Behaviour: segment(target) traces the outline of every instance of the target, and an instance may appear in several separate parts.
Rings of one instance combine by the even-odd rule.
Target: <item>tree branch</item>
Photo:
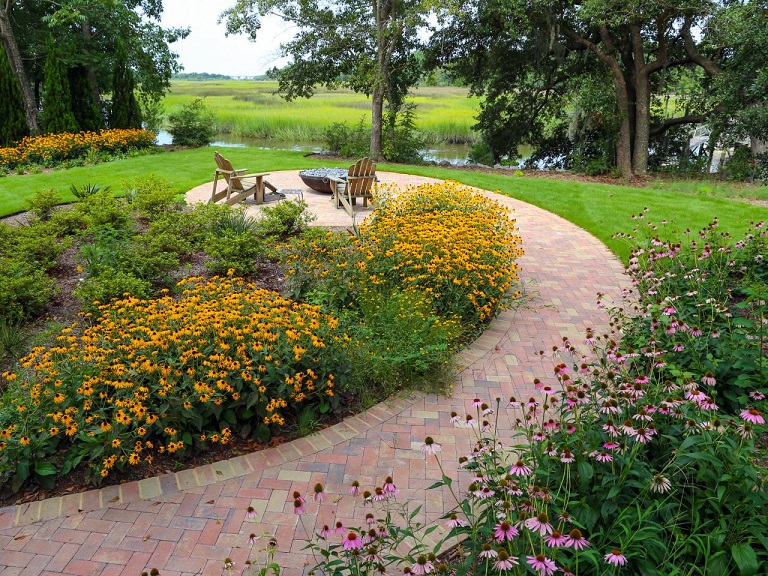
[[[722,105],[717,105],[711,110],[702,114],[691,114],[668,119],[662,124],[651,128],[650,135],[653,136],[660,134],[675,126],[686,124],[698,124],[706,122],[713,114],[723,112],[726,108]]]
[[[703,68],[710,77],[718,76],[722,71],[720,67],[712,60],[708,59],[701,55],[696,46],[691,34],[691,29],[692,21],[691,17],[687,17],[681,31],[681,35],[683,39],[686,52],[694,63]]]

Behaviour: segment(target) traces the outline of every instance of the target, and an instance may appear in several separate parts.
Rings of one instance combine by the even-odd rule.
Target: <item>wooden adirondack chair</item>
[[[214,203],[225,198],[225,204],[234,205],[252,194],[257,205],[264,202],[265,189],[269,188],[273,193],[277,192],[276,188],[263,178],[270,173],[260,173],[246,174],[247,169],[234,169],[230,161],[225,158],[216,151],[214,157],[217,167],[213,187],[210,203]],[[227,187],[218,192],[216,191],[220,175],[224,178]]]
[[[363,206],[367,207],[368,199],[374,198],[371,190],[373,183],[378,180],[375,173],[376,169],[376,163],[366,157],[358,161],[349,168],[346,180],[334,178],[330,178],[330,185],[332,193],[332,200],[337,208],[344,207],[349,215],[353,217],[353,210],[352,206],[356,204],[356,198],[363,198]]]

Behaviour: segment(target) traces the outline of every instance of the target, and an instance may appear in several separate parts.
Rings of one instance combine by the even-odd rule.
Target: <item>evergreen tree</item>
[[[53,37],[49,36],[46,46],[47,50],[47,55],[44,68],[44,80],[43,109],[40,120],[44,132],[51,133],[78,132],[79,128],[73,113],[67,71],[65,66],[59,57]]]
[[[140,108],[134,93],[135,87],[135,82],[132,70],[128,66],[125,49],[122,43],[118,42],[115,58],[112,92],[112,103],[109,124],[110,128],[142,128],[142,121]]]
[[[78,124],[81,130],[93,131],[97,131],[104,128],[104,119],[98,107],[93,99],[92,88],[88,76],[87,70],[83,65],[78,65],[69,69],[68,75],[69,81],[73,113]]]
[[[0,147],[10,146],[28,133],[20,87],[12,70],[4,48],[0,43]]]

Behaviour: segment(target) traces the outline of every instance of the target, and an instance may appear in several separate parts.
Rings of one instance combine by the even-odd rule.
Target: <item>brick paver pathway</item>
[[[451,397],[414,394],[387,401],[362,414],[324,431],[280,447],[188,471],[0,510],[0,576],[24,575],[135,576],[156,567],[162,576],[222,575],[225,557],[235,560],[238,574],[249,553],[248,534],[276,534],[280,550],[277,557],[286,575],[304,574],[307,558],[302,551],[306,530],[333,521],[334,505],[309,502],[301,523],[293,513],[292,491],[310,494],[315,483],[322,482],[331,495],[346,495],[338,502],[338,517],[347,523],[360,522],[367,510],[346,491],[354,479],[366,488],[381,484],[391,474],[402,493],[397,498],[423,504],[429,522],[452,507],[447,493],[423,490],[440,477],[435,458],[425,459],[419,448],[428,434],[443,446],[441,458],[448,473],[455,471],[458,457],[470,451],[470,432],[449,424],[450,411],[464,414],[472,400],[532,396],[534,377],[549,376],[552,367],[535,356],[536,351],[550,349],[568,335],[579,343],[587,327],[604,328],[608,317],[595,303],[598,290],[616,301],[627,281],[620,264],[604,245],[583,230],[546,211],[506,197],[484,192],[514,210],[526,255],[520,262],[528,298],[524,307],[502,313],[479,339],[459,355],[460,368]],[[350,226],[353,220],[328,202],[328,196],[306,191],[305,198],[318,216],[317,226]],[[295,172],[282,172],[268,178],[280,188],[304,188]],[[432,181],[426,178],[380,172],[381,181],[406,185]],[[191,190],[188,199],[208,199],[209,184]],[[255,509],[255,518],[245,517],[248,505]],[[509,423],[502,414],[500,425],[508,431]]]

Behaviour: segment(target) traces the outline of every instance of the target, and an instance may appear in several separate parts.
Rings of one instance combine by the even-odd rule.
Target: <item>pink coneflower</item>
[[[694,326],[689,329],[689,334],[694,337],[700,337],[703,335],[703,331],[697,326]]]
[[[565,447],[567,448],[564,448],[561,454],[560,460],[564,463],[571,463],[575,461],[575,457],[569,448]]]
[[[487,416],[494,413],[493,409],[489,407],[485,402],[481,406],[481,410],[482,416]]]
[[[325,501],[326,495],[323,490],[323,487],[321,483],[317,483],[313,488],[314,493],[313,497],[314,501],[321,503]]]
[[[484,499],[491,498],[495,495],[495,491],[487,486],[483,486],[480,490],[475,492],[475,496]]]
[[[256,515],[256,511],[252,506],[248,506],[247,509],[246,517],[249,519],[253,519]]]
[[[343,544],[343,548],[348,551],[351,550],[360,550],[362,547],[362,541],[358,534],[354,532],[349,532],[345,538]]]
[[[556,430],[560,428],[560,424],[552,419],[550,419],[544,424],[543,428],[546,430]]]
[[[450,422],[453,424],[457,424],[461,422],[461,418],[457,412],[453,411],[452,410],[451,415]]]
[[[416,564],[413,565],[412,570],[412,574],[428,574],[432,571],[434,567],[431,561],[425,556],[419,556],[417,559]]]
[[[378,547],[376,546],[369,546],[366,550],[366,554],[363,561],[367,562],[380,564],[384,561],[379,554]]]
[[[543,512],[531,518],[528,518],[525,522],[525,526],[533,532],[538,532],[542,536],[553,533],[553,527],[549,522],[548,515]]]
[[[410,576],[412,573],[411,568],[407,566],[406,565],[403,569],[403,573],[402,576]]]
[[[248,540],[249,544],[253,545],[258,539],[256,535],[252,533],[251,533]]]
[[[613,399],[607,399],[602,405],[599,412],[606,414],[612,414],[619,413],[620,409],[617,404],[617,402]]]
[[[603,452],[599,452],[595,457],[595,460],[599,462],[611,462],[613,459],[612,455],[604,451],[601,451]]]
[[[306,510],[304,506],[304,504],[301,499],[294,499],[294,513],[295,515],[299,515],[303,514]]]
[[[627,563],[627,558],[622,554],[620,550],[614,549],[603,557],[606,562],[615,566],[623,566]]]
[[[337,534],[342,534],[347,531],[346,530],[346,529],[341,521],[337,521],[335,524],[334,529],[334,533]]]
[[[451,513],[448,518],[447,525],[450,528],[454,528],[467,526],[467,522],[458,517],[456,513]]]
[[[303,503],[306,503],[306,499],[302,496],[300,492],[296,491],[294,491],[292,497],[293,495],[294,500],[299,500]]]
[[[560,514],[558,518],[561,522],[568,523],[572,523],[572,518],[570,514],[567,510],[563,510],[561,514]]]
[[[609,442],[611,441],[604,443],[603,447],[607,450],[611,450],[615,449],[619,447],[619,444],[615,442]]]
[[[503,521],[495,526],[494,533],[494,539],[498,544],[505,541],[510,541],[519,535],[519,531],[513,526],[509,522]]]
[[[541,392],[546,395],[550,396],[556,394],[557,390],[548,385],[541,387]]]
[[[715,386],[716,384],[716,380],[713,373],[711,371],[707,371],[701,379],[702,383],[703,383],[709,386]]]
[[[478,556],[481,558],[489,560],[494,559],[498,557],[498,552],[493,548],[491,544],[485,543],[482,545],[482,549]]]
[[[517,463],[510,468],[510,474],[517,476],[526,476],[531,474],[531,470],[522,460],[518,460]]]
[[[552,534],[545,537],[544,540],[548,547],[556,547],[563,546],[568,538],[560,532],[556,530]]]
[[[472,407],[479,408],[482,406],[483,402],[481,399],[477,398],[475,398],[472,403]]]
[[[676,352],[682,352],[685,348],[685,346],[681,343],[675,343],[672,348],[673,351]]]
[[[399,493],[399,489],[394,485],[392,477],[388,476],[386,478],[382,488],[385,494],[391,496],[395,495]]]
[[[755,409],[748,409],[744,410],[740,413],[740,417],[746,421],[752,424],[765,424],[765,420],[763,416]]]
[[[323,538],[326,538],[334,533],[334,531],[327,525],[323,525],[322,529],[319,531],[319,535]]]
[[[566,547],[571,547],[576,550],[580,550],[590,546],[590,544],[583,536],[580,530],[576,529],[572,529],[569,534],[564,545]]]
[[[547,439],[546,435],[542,430],[538,430],[532,437],[533,441],[541,442]]]
[[[705,411],[718,411],[719,407],[710,396],[705,396],[703,400],[699,403],[699,407]]]
[[[498,550],[498,560],[494,564],[494,569],[500,572],[513,569],[514,566],[518,564],[517,560],[509,556],[509,554],[504,550]]]
[[[753,431],[750,423],[747,422],[742,425],[737,426],[737,432],[742,438],[749,439],[753,438]]]
[[[574,425],[570,424],[568,424],[565,429],[566,433],[570,435],[574,434],[577,430],[577,429]]]
[[[618,436],[620,433],[619,428],[615,424],[612,419],[608,419],[604,425],[602,426],[603,430],[607,432],[611,436]]]
[[[513,396],[511,396],[508,403],[508,406],[513,408],[517,408],[521,406],[521,403]]]
[[[441,451],[441,445],[435,442],[433,438],[428,436],[425,439],[424,443],[421,448],[424,453],[433,455]]]
[[[373,514],[371,513],[367,513],[365,519],[366,523],[370,525],[375,524],[376,520]]]
[[[651,441],[654,434],[653,430],[649,428],[640,427],[633,431],[632,436],[639,442],[645,444]]]
[[[555,562],[547,558],[542,554],[535,556],[528,556],[527,559],[528,564],[542,576],[551,576],[557,569]]]
[[[671,483],[669,479],[660,474],[656,474],[658,475],[654,475],[651,481],[650,490],[653,492],[661,493],[665,493],[669,491],[671,487]]]
[[[760,401],[766,398],[766,397],[762,392],[758,391],[751,391],[753,392],[749,392],[749,397],[754,401]]]

